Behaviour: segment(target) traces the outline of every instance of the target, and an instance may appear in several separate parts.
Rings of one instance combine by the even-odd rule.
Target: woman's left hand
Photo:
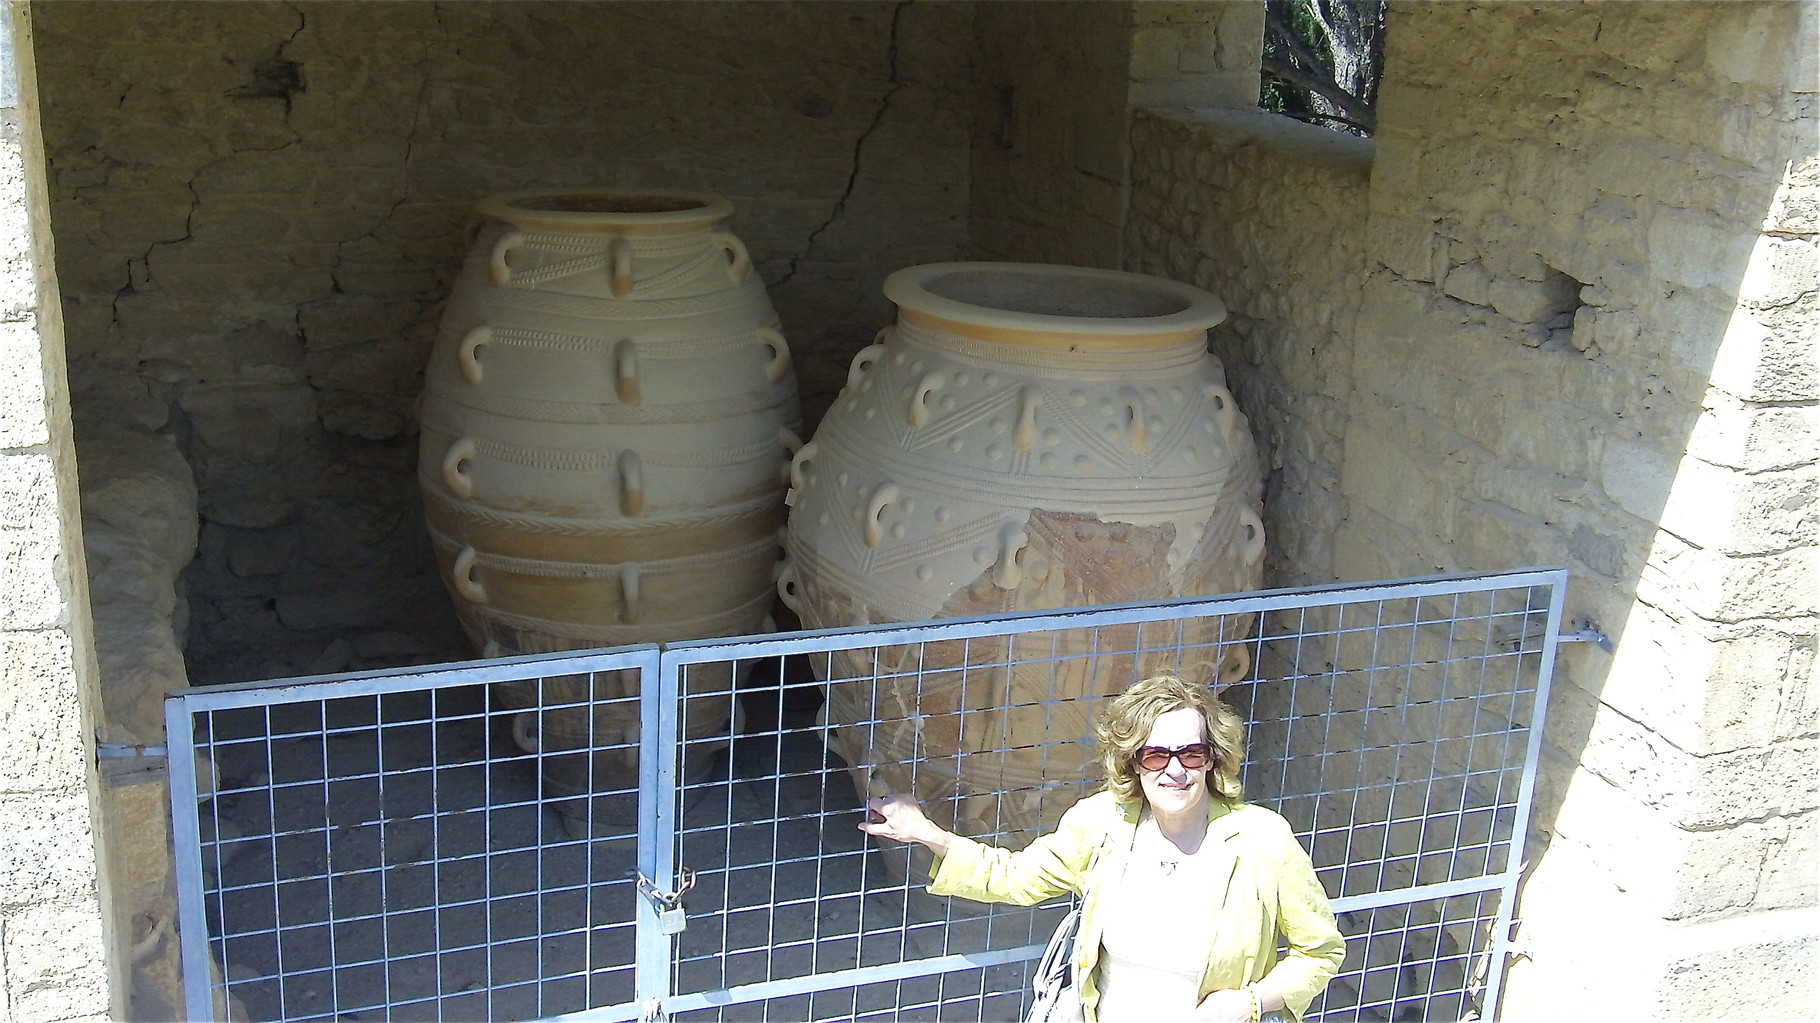
[[[1254,1003],[1252,995],[1244,989],[1214,991],[1201,1000],[1193,1018],[1198,1021],[1209,1021],[1213,1023],[1249,1023],[1253,1018]]]

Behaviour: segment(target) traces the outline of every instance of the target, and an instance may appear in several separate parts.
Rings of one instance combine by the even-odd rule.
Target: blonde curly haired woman
[[[1243,723],[1209,688],[1164,675],[1138,682],[1113,700],[1094,727],[1108,787],[1067,810],[1055,830],[1014,853],[950,833],[929,820],[906,794],[867,800],[871,818],[859,828],[871,835],[924,845],[938,857],[929,892],[1026,906],[1070,892],[1082,896],[1082,926],[1075,942],[1075,975],[1085,1020],[1113,1023],[1173,1020],[1246,1021],[1281,1012],[1296,1020],[1339,969],[1344,943],[1309,858],[1279,814],[1241,801]],[[1278,959],[1279,935],[1288,953]]]

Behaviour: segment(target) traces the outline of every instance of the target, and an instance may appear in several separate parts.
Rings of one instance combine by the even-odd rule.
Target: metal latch
[[[669,936],[680,933],[687,928],[686,912],[682,904],[682,896],[696,885],[695,870],[685,867],[679,871],[679,886],[674,892],[666,892],[658,888],[654,881],[636,869],[630,873],[635,877],[638,891],[652,901],[657,910],[660,933]]]

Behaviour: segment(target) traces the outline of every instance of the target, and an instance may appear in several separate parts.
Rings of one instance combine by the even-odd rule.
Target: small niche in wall
[[[1554,350],[1574,349],[1591,354],[1592,336],[1589,317],[1581,311],[1592,312],[1581,300],[1585,285],[1564,272],[1545,266],[1545,275],[1537,290],[1540,310],[1534,322],[1533,346]]]
[[[1469,306],[1466,316],[1475,322],[1501,324],[1527,347],[1548,350],[1576,350],[1594,358],[1600,353],[1593,342],[1598,288],[1590,288],[1572,276],[1535,259],[1519,273],[1508,266],[1483,260],[1469,252],[1466,261],[1454,264],[1442,280],[1441,292]]]

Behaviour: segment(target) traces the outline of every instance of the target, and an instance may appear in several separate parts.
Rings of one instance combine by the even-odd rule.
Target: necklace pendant
[[[1159,866],[1164,876],[1173,876],[1181,861],[1164,859],[1159,861]]]

